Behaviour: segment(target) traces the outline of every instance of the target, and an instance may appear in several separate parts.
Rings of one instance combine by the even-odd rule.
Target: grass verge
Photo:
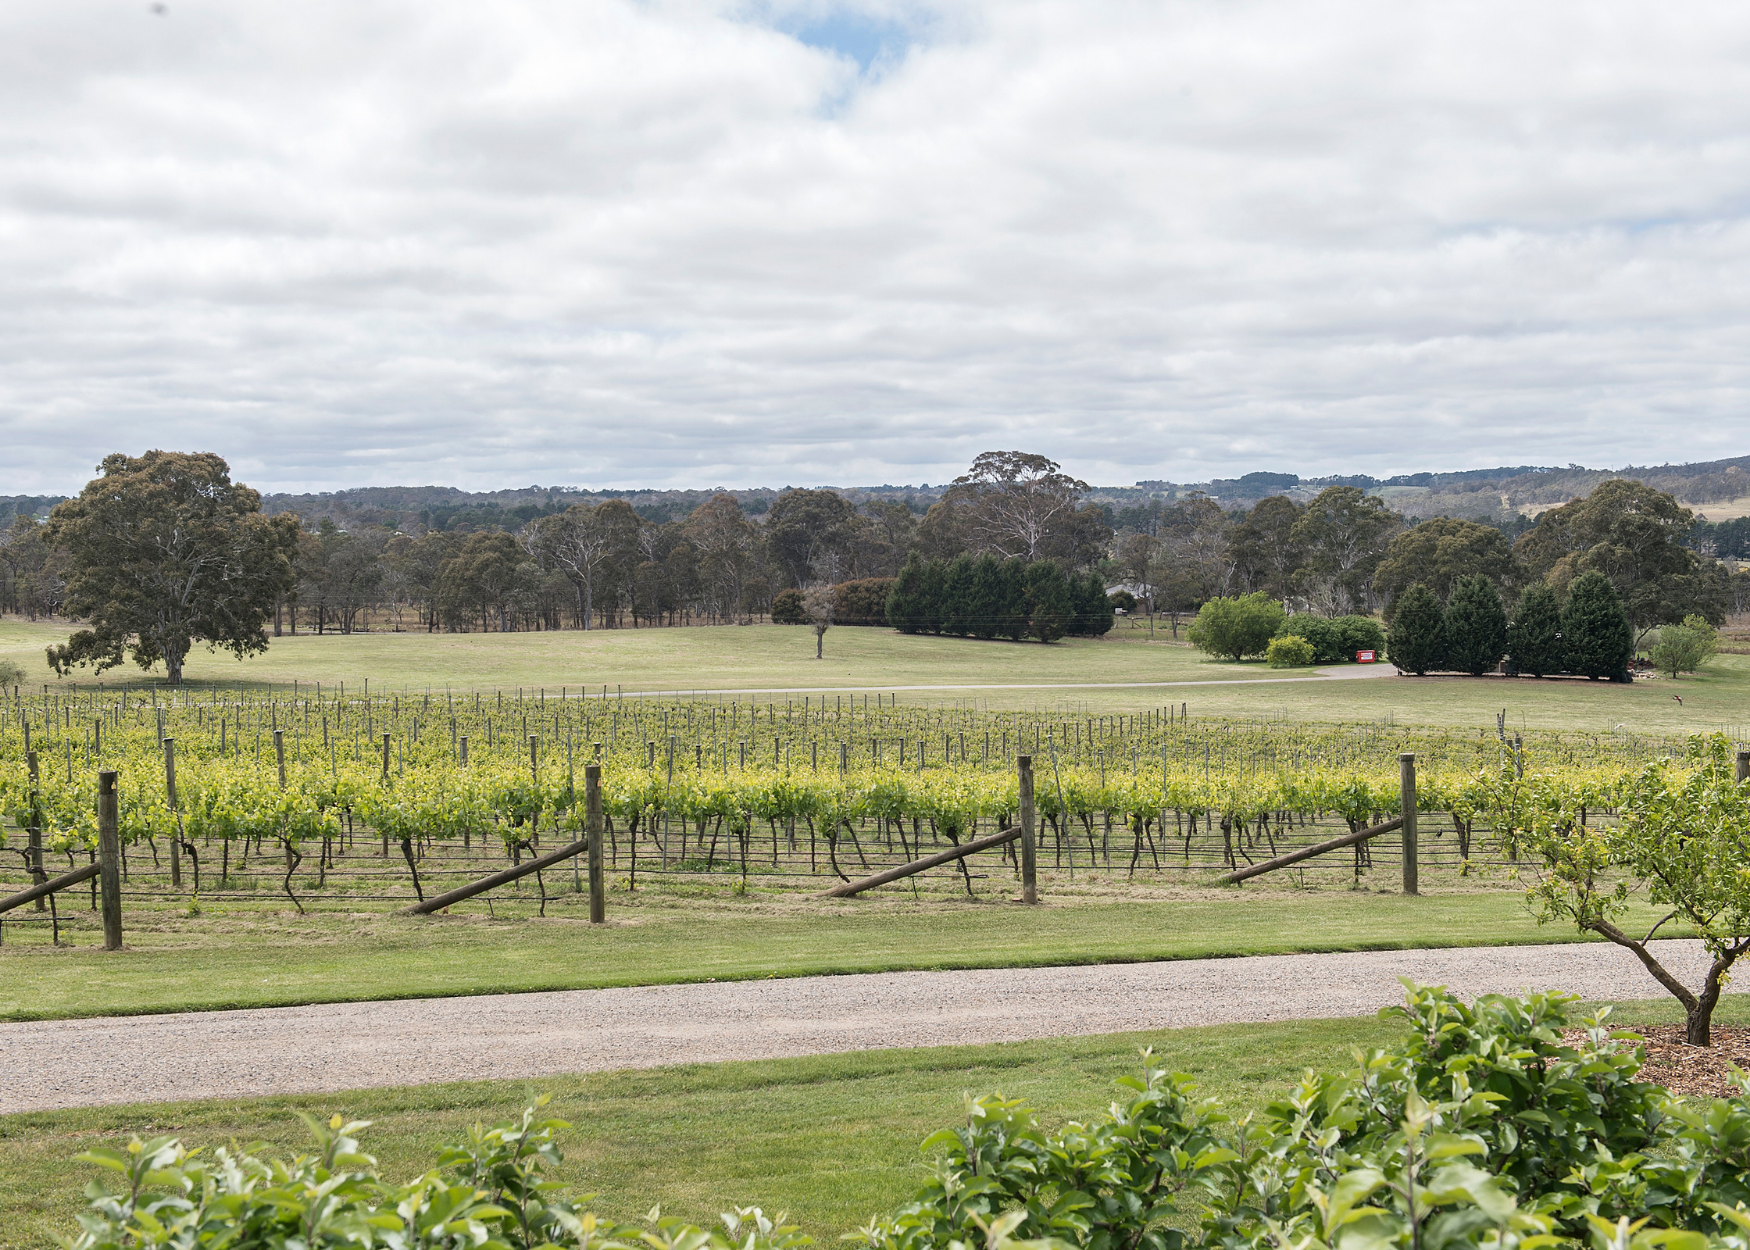
[[[1305,1067],[1343,1067],[1352,1048],[1385,1044],[1400,1030],[1372,1018],[1206,1027],[1004,1044],[886,1051],[551,1078],[530,1084],[508,1081],[350,1091],[338,1094],[92,1108],[0,1117],[0,1246],[41,1246],[70,1231],[82,1188],[95,1172],[71,1157],[93,1145],[165,1132],[200,1145],[270,1143],[285,1152],[301,1149],[305,1140],[296,1110],[324,1117],[335,1112],[374,1121],[363,1142],[391,1179],[403,1179],[428,1166],[440,1145],[465,1133],[471,1123],[511,1117],[534,1092],[552,1094],[551,1112],[571,1121],[562,1180],[576,1191],[598,1193],[597,1209],[623,1219],[639,1219],[652,1205],[703,1224],[734,1203],[788,1211],[823,1245],[904,1199],[926,1174],[917,1146],[929,1133],[959,1119],[964,1094],[996,1091],[1029,1100],[1049,1125],[1096,1114],[1110,1099],[1111,1080],[1138,1068],[1137,1049],[1151,1045],[1169,1066],[1189,1073],[1241,1115],[1277,1096]],[[1652,1024],[1677,1018],[1668,1002],[1630,1002],[1619,1006],[1617,1021]],[[1750,1023],[1750,996],[1729,996],[1719,1008],[1720,1023]]]
[[[1516,890],[1414,896],[1362,890],[1265,888],[1184,890],[1182,897],[1145,900],[1057,894],[1046,880],[1047,906],[1028,910],[1009,902],[887,895],[831,902],[780,894],[689,896],[672,890],[613,895],[608,927],[589,927],[581,895],[559,896],[545,920],[468,914],[414,920],[378,912],[291,912],[256,906],[213,909],[192,918],[166,908],[129,911],[126,951],[105,954],[93,916],[81,911],[69,946],[50,948],[46,926],[9,926],[0,953],[0,1020],[47,1019],[438,996],[923,969],[1065,965],[1300,952],[1549,943],[1578,939],[1570,928],[1537,925]]]

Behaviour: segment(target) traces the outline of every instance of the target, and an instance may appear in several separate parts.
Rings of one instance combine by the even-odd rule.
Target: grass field
[[[289,685],[294,681],[374,689],[603,689],[654,691],[899,690],[906,703],[965,702],[996,708],[1058,707],[1098,713],[1186,703],[1194,715],[1490,726],[1504,708],[1511,724],[1529,728],[1634,729],[1641,732],[1677,732],[1750,724],[1750,656],[1720,655],[1701,675],[1618,687],[1602,683],[1445,677],[1329,679],[1210,659],[1183,643],[1147,640],[1146,631],[1121,625],[1108,640],[1068,640],[1049,646],[899,635],[879,628],[837,628],[827,635],[826,660],[814,662],[812,631],[774,626],[499,634],[385,634],[274,638],[267,654],[244,662],[199,650],[186,669],[192,686],[241,681]],[[67,625],[0,621],[0,655],[23,663],[30,680],[53,681],[41,655],[46,645],[66,638]],[[104,675],[107,683],[138,680],[141,673],[132,667]],[[98,679],[88,671],[73,679],[85,688]],[[1209,683],[1145,687],[1111,683]]]
[[[550,1112],[570,1121],[562,1179],[577,1193],[597,1193],[596,1209],[624,1220],[640,1219],[651,1206],[705,1224],[734,1204],[788,1211],[823,1246],[904,1199],[928,1175],[917,1145],[931,1132],[959,1120],[964,1094],[996,1091],[1028,1099],[1049,1126],[1097,1114],[1111,1099],[1111,1080],[1139,1069],[1138,1048],[1152,1045],[1166,1066],[1189,1073],[1241,1115],[1277,1096],[1305,1068],[1347,1066],[1351,1048],[1385,1044],[1400,1030],[1375,1019],[1356,1019],[1197,1028],[996,1045],[880,1051],[797,1059],[705,1065],[517,1082],[478,1082],[301,1096],[80,1109],[0,1117],[0,1246],[41,1246],[70,1231],[82,1187],[95,1173],[71,1157],[93,1145],[164,1133],[197,1145],[270,1143],[286,1153],[303,1148],[304,1132],[293,1111],[373,1120],[363,1139],[390,1179],[404,1180],[427,1166],[440,1145],[463,1135],[470,1124],[509,1118],[535,1092],[553,1095]],[[1666,1022],[1677,1018],[1673,1003],[1623,1003],[1615,1021]],[[1750,996],[1727,996],[1716,1018],[1721,1023],[1750,1023]]]
[[[546,920],[450,916],[416,920],[375,912],[293,912],[258,906],[212,909],[195,919],[168,908],[130,908],[125,952],[107,955],[89,912],[75,913],[80,927],[63,939],[78,945],[50,948],[46,926],[8,926],[0,958],[0,1020],[55,1018],[893,970],[1061,965],[1295,952],[1577,941],[1573,929],[1535,924],[1517,890],[1450,892],[1414,897],[1363,890],[1247,886],[1243,889],[1182,888],[1166,899],[1065,893],[1042,873],[1046,906],[1030,909],[1004,901],[912,900],[899,893],[826,903],[792,896],[729,895],[722,890],[612,895],[608,927],[588,927],[575,895]]]

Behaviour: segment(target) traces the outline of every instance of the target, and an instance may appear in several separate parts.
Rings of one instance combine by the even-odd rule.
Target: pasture
[[[1140,622],[1123,622],[1105,640],[1068,639],[1048,645],[903,635],[870,627],[835,627],[827,634],[824,661],[814,661],[812,630],[770,625],[490,634],[356,634],[274,638],[267,653],[241,662],[197,648],[188,662],[189,686],[315,687],[359,692],[368,678],[373,692],[567,690],[660,692],[720,701],[761,691],[763,701],[793,693],[897,692],[902,703],[1109,714],[1185,703],[1193,716],[1492,727],[1501,710],[1516,728],[1680,733],[1750,725],[1750,655],[1721,654],[1699,675],[1616,686],[1582,681],[1451,677],[1369,678],[1363,666],[1343,666],[1340,678],[1211,659],[1158,626],[1152,642]],[[23,664],[29,682],[85,690],[155,682],[131,666],[97,676],[86,670],[59,682],[43,663],[43,648],[66,639],[69,625],[0,620],[0,656]]]

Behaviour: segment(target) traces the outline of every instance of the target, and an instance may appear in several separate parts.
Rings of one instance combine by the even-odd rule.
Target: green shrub
[[[22,666],[15,661],[8,658],[0,658],[0,687],[16,687],[22,683],[25,675]]]
[[[360,1151],[356,1134],[369,1124],[302,1117],[316,1138],[316,1151],[290,1160],[265,1160],[219,1146],[208,1160],[168,1135],[131,1143],[127,1150],[99,1147],[77,1157],[111,1174],[88,1187],[89,1206],[80,1218],[81,1234],[63,1243],[75,1250],[181,1250],[204,1246],[297,1250],[532,1250],[536,1247],[616,1250],[799,1250],[814,1243],[791,1226],[776,1225],[754,1207],[723,1216],[726,1232],[708,1232],[653,1212],[654,1230],[599,1219],[547,1177],[563,1159],[554,1134],[568,1123],[536,1118],[547,1100],[542,1097],[517,1121],[474,1131],[467,1142],[443,1148],[434,1168],[402,1186],[384,1183],[373,1157]]]
[[[1266,649],[1266,660],[1269,667],[1276,668],[1303,667],[1316,663],[1315,649],[1306,638],[1291,634],[1278,636],[1270,641]]]
[[[834,609],[835,623],[842,625],[878,626],[887,624],[886,601],[897,579],[889,577],[853,579],[834,586]]]
[[[1379,622],[1370,616],[1346,615],[1332,620],[1342,633],[1345,658],[1354,662],[1357,651],[1372,650],[1378,658],[1386,651],[1386,632]]]
[[[1241,597],[1223,597],[1211,599],[1202,605],[1186,636],[1194,645],[1209,654],[1228,657],[1237,661],[1249,655],[1261,655],[1286,619],[1280,601],[1261,591]]]
[[[799,589],[791,588],[779,592],[774,598],[771,613],[771,619],[774,624],[787,625],[800,625],[809,623],[804,607],[804,593]]]
[[[1352,660],[1354,655],[1345,655],[1343,631],[1335,620],[1308,613],[1297,613],[1287,617],[1278,631],[1277,639],[1295,635],[1304,639],[1312,648],[1315,662],[1323,664],[1337,663],[1347,659]]]
[[[1410,587],[1397,598],[1391,627],[1386,638],[1389,660],[1401,670],[1419,675],[1446,667],[1445,613],[1440,602],[1427,587],[1418,583]]]
[[[861,1236],[873,1250],[920,1250],[996,1243],[986,1230],[1082,1250],[1520,1250],[1590,1241],[1597,1250],[1696,1250],[1750,1247],[1750,1187],[1740,1155],[1750,1137],[1750,1096],[1685,1106],[1637,1077],[1640,1057],[1603,1028],[1603,1013],[1582,1021],[1584,1040],[1564,1042],[1572,996],[1482,997],[1470,1008],[1440,989],[1415,987],[1404,1006],[1380,1013],[1411,1027],[1395,1049],[1367,1052],[1354,1072],[1309,1074],[1260,1115],[1232,1118],[1184,1076],[1146,1062],[1143,1077],[1122,1079],[1123,1098],[1102,1116],[1046,1134],[1023,1103],[994,1096],[969,1100],[966,1126],[938,1132],[924,1146],[944,1152],[934,1181],[891,1217],[873,1222]]]

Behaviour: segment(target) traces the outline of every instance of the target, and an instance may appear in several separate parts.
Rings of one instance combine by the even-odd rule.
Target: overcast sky
[[[723,3],[706,0],[165,0],[15,0],[0,6],[0,493],[75,490],[109,450],[216,450],[262,489],[326,489],[375,484],[664,486],[940,483],[989,448],[1043,451],[1089,481],[1196,480],[1254,470],[1380,473],[1532,463],[1608,466],[1750,454],[1750,6],[1737,3],[1481,2],[991,0]]]

